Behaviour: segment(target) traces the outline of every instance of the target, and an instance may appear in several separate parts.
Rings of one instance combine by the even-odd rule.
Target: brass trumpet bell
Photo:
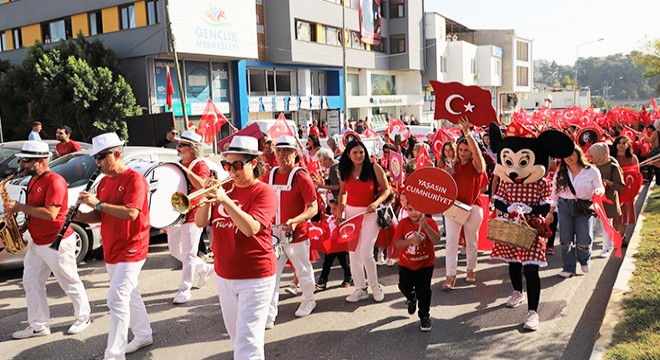
[[[207,203],[209,201],[203,201],[195,205],[191,205],[192,201],[197,198],[211,191],[216,189],[221,186],[229,182],[233,182],[233,178],[230,177],[222,181],[205,188],[201,189],[189,194],[178,192],[174,193],[171,197],[171,203],[174,209],[179,213],[184,214],[188,213],[195,208]],[[235,188],[233,183],[232,186],[226,193],[230,193]]]

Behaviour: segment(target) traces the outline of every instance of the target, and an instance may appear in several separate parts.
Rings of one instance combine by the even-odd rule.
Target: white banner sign
[[[262,97],[261,99],[263,106],[265,112],[269,112],[273,111],[274,106],[273,97]]]
[[[276,97],[275,98],[275,111],[286,111],[286,97],[280,96]]]
[[[289,96],[288,106],[288,110],[291,111],[297,111],[298,109],[298,104],[299,98],[295,96],[291,96],[290,98]]]
[[[261,102],[260,97],[249,97],[248,102],[248,111],[251,112],[260,112]]]

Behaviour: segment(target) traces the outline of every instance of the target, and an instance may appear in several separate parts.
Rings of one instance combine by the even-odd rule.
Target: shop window
[[[259,96],[266,95],[266,80],[265,71],[262,69],[248,69],[248,73],[249,93],[250,96]]]
[[[159,1],[157,0],[147,0],[146,4],[147,12],[147,25],[153,25],[159,23],[160,18],[161,18],[159,5]]]
[[[92,12],[88,13],[89,25],[90,31],[90,35],[94,36],[95,35],[102,34],[103,32],[101,11],[94,11],[96,12]]]
[[[0,52],[9,50],[7,48],[6,35],[4,31],[3,30],[0,34]]]
[[[406,48],[405,35],[401,34],[399,35],[392,35],[390,39],[390,54],[397,54],[404,53],[406,52]]]
[[[59,41],[64,39],[71,38],[72,29],[71,22],[70,18],[59,20],[41,24],[41,28],[43,39],[43,43],[55,43]]]
[[[136,26],[135,5],[126,5],[128,6],[123,6],[119,8],[120,14],[121,25],[120,27],[122,30],[127,29],[135,28]]]
[[[389,18],[392,19],[397,18],[401,18],[405,17],[405,0],[390,0],[389,9]]]
[[[359,96],[359,78],[358,74],[348,74],[347,77],[347,93],[351,95],[352,96]]]
[[[291,83],[291,72],[287,71],[275,71],[275,79],[276,95],[280,96],[287,95],[292,95],[291,88],[292,90]]]
[[[19,28],[17,28],[12,30],[12,37],[14,48],[14,49],[18,49],[23,47],[21,29]]]
[[[524,87],[529,86],[529,67],[517,66],[516,69],[516,86],[519,86]]]

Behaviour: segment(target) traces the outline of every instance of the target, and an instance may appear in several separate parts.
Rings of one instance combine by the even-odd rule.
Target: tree
[[[656,78],[660,77],[660,37],[659,39],[651,40],[647,42],[642,52],[633,52],[631,55],[633,63],[636,66],[645,68],[643,75],[646,78]],[[660,82],[657,82],[655,88],[656,94],[660,93]]]
[[[44,124],[44,133],[53,134],[59,125],[69,125],[73,130],[75,139],[89,142],[92,137],[101,133],[114,131],[123,139],[127,138],[126,116],[141,115],[141,109],[137,104],[132,90],[120,72],[120,64],[111,50],[105,49],[99,39],[89,42],[80,35],[77,39],[64,40],[48,50],[38,42],[28,50],[27,57],[20,66],[13,66],[4,73],[0,73],[0,106],[8,139],[24,139],[31,127],[32,121],[39,120]]]

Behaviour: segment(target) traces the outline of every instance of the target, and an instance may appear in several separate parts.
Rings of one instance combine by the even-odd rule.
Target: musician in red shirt
[[[134,352],[153,343],[152,332],[144,302],[139,289],[138,277],[147,257],[150,231],[148,197],[148,185],[143,175],[125,165],[122,155],[124,142],[114,133],[105,133],[92,138],[93,147],[91,154],[104,175],[97,187],[97,194],[82,191],[78,198],[78,203],[87,205],[95,210],[85,213],[79,212],[73,220],[89,223],[101,223],[101,236],[103,240],[104,259],[110,279],[107,301],[110,312],[110,326],[105,354],[106,359],[124,358],[125,354]],[[129,325],[134,335],[133,340],[127,344]]]
[[[72,130],[69,126],[64,125],[57,128],[56,133],[56,138],[60,142],[56,144],[56,151],[53,158],[55,158],[71,153],[81,151],[81,145],[75,141],[70,138]]]
[[[68,207],[68,187],[63,177],[49,170],[48,159],[50,155],[48,144],[40,141],[25,141],[21,151],[15,155],[20,159],[19,164],[25,175],[32,176],[27,187],[26,204],[10,200],[3,205],[5,213],[23,212],[27,218],[27,227],[32,239],[27,244],[24,261],[23,280],[27,305],[29,327],[13,333],[13,339],[22,339],[37,336],[50,335],[49,319],[50,317],[46,289],[46,283],[51,271],[62,289],[69,297],[74,308],[75,322],[68,330],[68,334],[75,334],[84,330],[90,323],[90,306],[84,286],[78,275],[75,252],[76,242],[74,231],[69,227],[62,240],[58,251],[50,248],[65,221]]]
[[[276,213],[277,203],[275,192],[270,186],[260,180],[265,172],[264,165],[256,138],[246,136],[234,136],[228,149],[224,153],[223,168],[231,174],[234,183],[207,192],[206,199],[214,203],[211,207],[206,203],[200,207],[195,216],[195,222],[199,228],[212,225],[213,239],[212,246],[215,256],[215,269],[223,320],[234,349],[234,358],[239,359],[250,358],[263,359],[265,331],[269,308],[275,286],[275,276],[277,264],[271,236],[271,224]]]
[[[200,288],[205,285],[212,273],[213,267],[205,262],[197,255],[202,229],[195,225],[193,218],[198,208],[194,208],[187,213],[184,223],[175,225],[169,228],[168,235],[168,245],[171,255],[182,263],[182,278],[178,288],[178,292],[173,300],[173,304],[184,304],[192,297],[191,290],[195,274],[199,275],[197,285]],[[207,164],[199,157],[201,151],[202,135],[189,131],[184,131],[177,140],[176,148],[182,168],[186,174],[189,181],[189,192],[193,192],[204,187],[206,181],[210,176],[210,170]],[[191,200],[191,206],[198,204],[201,199]]]

